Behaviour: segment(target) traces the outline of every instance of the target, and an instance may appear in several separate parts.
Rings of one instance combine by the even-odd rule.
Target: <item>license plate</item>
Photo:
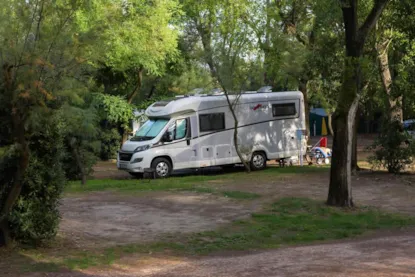
[[[127,164],[119,164],[119,169],[126,169],[127,168]]]

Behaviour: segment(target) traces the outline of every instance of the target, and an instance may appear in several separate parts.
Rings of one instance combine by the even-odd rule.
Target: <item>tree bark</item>
[[[334,136],[333,126],[332,119],[332,115],[333,117],[332,113],[328,113],[328,126],[329,132],[332,137]]]
[[[304,78],[301,78],[299,84],[299,90],[303,93],[305,111],[306,129],[306,133],[308,140],[310,136],[310,122],[309,109],[308,96],[308,92],[307,88],[308,80]]]
[[[358,166],[357,149],[357,133],[359,117],[357,116],[355,116],[355,120],[353,128],[353,134],[352,151],[351,170],[353,176],[357,175],[357,171],[361,170],[360,169]]]
[[[81,184],[84,185],[86,184],[86,175],[84,165],[80,156],[77,145],[76,138],[72,138],[70,144],[72,151],[73,156],[74,156],[76,163],[81,175]]]
[[[403,121],[402,102],[402,97],[395,98],[392,94],[392,85],[393,81],[389,65],[389,58],[388,51],[391,40],[386,40],[385,41],[376,43],[376,48],[378,59],[380,75],[382,80],[382,84],[388,100],[389,110],[389,116],[391,120],[397,120],[401,123]]]
[[[387,3],[390,0],[376,0],[371,11],[360,28],[358,28],[358,0],[340,0],[345,28],[346,56],[344,69],[342,86],[337,107],[334,116],[333,158],[331,167],[329,191],[327,200],[327,204],[331,205],[349,207],[353,206],[351,179],[351,169],[355,118],[359,102],[361,87],[361,63],[360,59],[362,55],[365,42],[368,35],[375,25]]]
[[[140,67],[137,72],[137,83],[134,89],[127,99],[128,104],[132,104],[133,101],[138,94],[141,89],[142,85],[142,81],[143,75],[142,77],[143,71],[143,67]],[[122,135],[120,144],[120,148],[128,139],[128,131],[130,130],[125,130],[124,128]]]
[[[354,125],[355,121],[354,118],[356,114],[358,103],[358,87],[355,83],[358,76],[355,74],[360,70],[358,61],[346,61],[346,65],[339,104],[334,115],[334,127],[333,150],[333,156],[330,175],[330,183],[327,204],[337,206],[352,207],[353,205],[351,182],[351,165],[353,145]]]
[[[142,81],[143,67],[140,67],[137,72],[137,83],[134,89],[130,95],[128,96],[127,101],[130,104],[132,104],[133,101],[139,92],[142,86]]]
[[[0,247],[10,245],[11,239],[10,240],[9,223],[6,217],[5,219],[4,218],[0,223]]]

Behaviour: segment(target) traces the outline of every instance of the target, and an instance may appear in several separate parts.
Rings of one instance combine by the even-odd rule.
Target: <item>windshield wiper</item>
[[[153,139],[155,137],[145,136],[136,136],[130,139],[132,141],[144,141]]]

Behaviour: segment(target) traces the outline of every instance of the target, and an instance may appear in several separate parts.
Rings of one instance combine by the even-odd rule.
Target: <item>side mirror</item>
[[[171,138],[171,133],[169,132],[165,132],[163,136],[162,137],[162,141],[165,142],[170,142],[174,139]]]

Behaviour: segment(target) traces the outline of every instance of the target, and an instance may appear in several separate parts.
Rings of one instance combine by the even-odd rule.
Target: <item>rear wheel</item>
[[[262,152],[255,152],[252,154],[251,161],[251,169],[254,170],[261,170],[265,168],[266,166],[266,157],[264,153]]]
[[[170,176],[172,171],[172,165],[170,161],[168,159],[164,158],[156,158],[152,163],[151,168],[154,170],[156,179],[157,178],[166,178]]]

